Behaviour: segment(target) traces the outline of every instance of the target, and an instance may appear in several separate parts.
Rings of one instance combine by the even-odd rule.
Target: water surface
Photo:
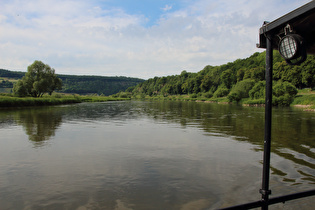
[[[264,128],[264,109],[231,105],[224,105],[190,102],[155,102],[130,101],[124,102],[88,103],[62,106],[0,110],[0,209],[177,209],[214,209],[259,200],[261,196],[258,192],[261,187],[262,155]],[[273,109],[272,151],[270,188],[274,197],[315,188],[315,113],[289,108]],[[308,198],[302,201],[276,205],[272,209],[312,209],[312,199]]]

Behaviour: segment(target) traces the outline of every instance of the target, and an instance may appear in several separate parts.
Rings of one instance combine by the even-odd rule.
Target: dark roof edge
[[[312,0],[312,1],[300,7],[273,21],[269,23],[264,24],[260,29],[259,32],[261,34],[266,34],[270,32],[280,26],[301,16],[303,16],[307,13],[311,12],[313,9],[315,12],[315,0]]]

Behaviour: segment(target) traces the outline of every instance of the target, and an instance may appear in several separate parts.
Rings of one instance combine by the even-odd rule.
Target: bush
[[[272,100],[272,104],[275,106],[288,106],[293,102],[294,98],[292,98],[289,94],[285,94],[285,95],[277,97],[274,96]]]
[[[189,96],[194,99],[195,97],[196,99],[198,95],[194,93]]]
[[[230,102],[234,101],[239,102],[241,99],[240,93],[235,91],[232,92],[231,90],[231,93],[227,96],[229,101]]]
[[[203,97],[208,98],[214,97],[213,96],[213,92],[209,91],[205,93],[204,92]]]
[[[278,82],[273,88],[273,105],[278,106],[289,106],[293,101],[298,91],[295,86],[288,82]]]
[[[223,87],[220,87],[214,92],[213,97],[216,98],[223,97],[227,95],[228,95],[229,91],[225,86],[221,86]]]
[[[273,88],[273,95],[277,97],[284,96],[282,95],[288,94],[289,94],[289,95],[294,97],[298,92],[297,88],[293,85],[290,83],[286,81],[284,82],[278,82]]]
[[[229,95],[228,96],[229,101],[239,101],[243,98],[248,98],[249,96],[249,91],[251,90],[255,83],[255,81],[250,79],[246,79],[239,82],[233,87]]]
[[[253,88],[249,91],[249,95],[251,99],[256,99],[265,98],[265,89],[266,83],[265,81],[261,81],[257,83],[256,83]]]

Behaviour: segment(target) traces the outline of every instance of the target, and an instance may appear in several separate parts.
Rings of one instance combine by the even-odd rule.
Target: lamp
[[[281,55],[286,61],[288,64],[293,65],[298,65],[305,61],[306,59],[306,51],[304,46],[304,42],[303,38],[299,35],[298,34],[294,34],[288,33],[290,34],[287,34],[280,40],[279,45],[279,51]]]

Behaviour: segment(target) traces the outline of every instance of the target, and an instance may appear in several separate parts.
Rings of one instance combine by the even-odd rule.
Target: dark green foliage
[[[265,79],[265,69],[263,67],[259,66],[259,67],[252,68],[249,70],[245,72],[243,79],[251,79],[257,81],[261,81]]]
[[[207,92],[202,95],[202,96],[206,98],[210,98],[213,97],[213,93],[210,91]]]
[[[58,77],[62,79],[63,83],[63,89],[60,91],[66,93],[89,94],[96,93],[100,95],[102,94],[106,95],[110,95],[118,93],[120,91],[125,91],[129,87],[134,86],[145,80],[135,78],[121,77],[114,77],[92,76],[85,76],[63,75],[58,75]]]
[[[123,91],[132,92],[136,85],[144,81],[143,79],[124,77],[116,77],[94,76],[86,76],[64,75],[58,75],[56,76],[62,80],[63,87],[59,92],[69,93],[84,94],[93,94],[95,93],[101,95],[101,94],[106,95],[110,95],[118,93],[119,91]],[[8,78],[13,79],[20,79],[25,76],[25,72],[16,72],[5,70],[0,69],[0,77]]]
[[[3,69],[0,69],[0,77],[3,77],[15,79],[21,79],[24,75],[25,77],[25,72],[19,72],[11,71]]]
[[[213,66],[207,65],[202,70],[197,73],[190,73],[184,70],[178,75],[151,78],[145,81],[140,79],[121,77],[76,76],[64,75],[59,75],[64,84],[62,92],[70,93],[87,94],[95,93],[99,94],[110,95],[124,91],[136,98],[144,98],[148,96],[169,97],[167,96],[188,94],[189,95],[195,94],[204,98],[213,98],[209,100],[218,100],[214,97],[223,97],[228,95],[229,101],[237,101],[250,96],[252,100],[263,101],[265,96],[265,52],[259,53],[258,52],[245,59],[239,59],[220,66]],[[274,51],[273,79],[275,84],[282,82],[286,82],[290,83],[297,88],[315,88],[315,56],[309,55],[306,61],[299,66],[288,66],[277,51]],[[285,98],[280,99],[285,102],[283,103],[276,99],[276,104],[285,104],[293,97],[281,95]],[[253,80],[256,83],[252,86]],[[274,96],[279,98],[281,96]]]
[[[23,80],[19,80],[14,86],[13,91],[15,95],[19,97],[23,97],[28,95],[28,92],[26,88],[25,89],[25,84]]]
[[[228,94],[228,98],[230,102],[234,101],[238,102],[239,101],[243,98],[247,98],[249,97],[249,93],[251,89],[252,89],[255,84],[255,81],[251,79],[247,79],[239,82],[233,87],[229,95]]]
[[[57,98],[51,97],[47,98],[43,97],[41,98],[25,97],[21,98],[17,97],[10,97],[6,96],[8,97],[0,97],[0,107],[15,107],[34,106],[38,106],[57,105],[61,104],[78,103],[82,101],[78,98],[73,97],[63,98]]]
[[[232,70],[230,69],[223,71],[220,75],[221,83],[226,87],[229,89],[231,88],[234,83],[235,85],[236,80],[235,82],[235,76]]]
[[[308,56],[308,59],[304,62],[301,65],[302,70],[303,68],[301,75],[302,79],[301,80],[304,85],[313,89],[315,88],[315,56]]]
[[[13,90],[14,94],[21,97],[30,96],[35,97],[39,97],[43,96],[44,93],[49,93],[50,96],[54,90],[60,90],[62,87],[62,81],[55,74],[55,70],[48,65],[40,61],[35,61],[34,63],[29,66],[25,76],[14,85]]]
[[[298,92],[295,86],[288,82],[278,82],[278,83],[274,85],[273,90],[273,95],[277,97],[281,96],[285,94],[289,94],[291,96],[295,96],[297,93]]]
[[[258,99],[263,98],[264,100],[265,96],[265,90],[266,82],[264,81],[259,81],[259,82],[255,84],[253,88],[249,91],[249,95],[251,99]]]
[[[288,82],[278,82],[273,88],[273,105],[278,106],[286,106],[290,105],[293,101],[298,91],[297,90],[295,86]]]
[[[221,86],[214,92],[213,97],[216,98],[223,97],[228,95],[229,91],[229,89],[224,86]]]
[[[13,83],[7,80],[1,80],[3,81],[0,80],[1,81],[0,84],[0,88],[13,88]]]
[[[167,96],[171,95],[192,94],[197,94],[205,98],[213,98],[210,100],[217,100],[215,98],[227,96],[229,101],[239,101],[244,98],[250,98],[260,102],[264,100],[265,94],[265,52],[259,53],[258,52],[245,59],[238,59],[235,61],[219,66],[205,66],[204,69],[196,73],[190,73],[186,71],[182,71],[180,75],[161,77],[162,78],[156,77],[139,84],[132,89],[133,96],[146,95],[151,96],[160,95]],[[299,88],[303,88],[308,87],[315,88],[315,57],[310,55],[309,55],[307,60],[300,66],[289,66],[286,63],[277,51],[274,51],[274,70],[273,78],[275,82],[288,82]],[[292,96],[288,97],[283,95],[284,98],[278,99],[276,104],[280,105],[285,104],[292,99]]]

